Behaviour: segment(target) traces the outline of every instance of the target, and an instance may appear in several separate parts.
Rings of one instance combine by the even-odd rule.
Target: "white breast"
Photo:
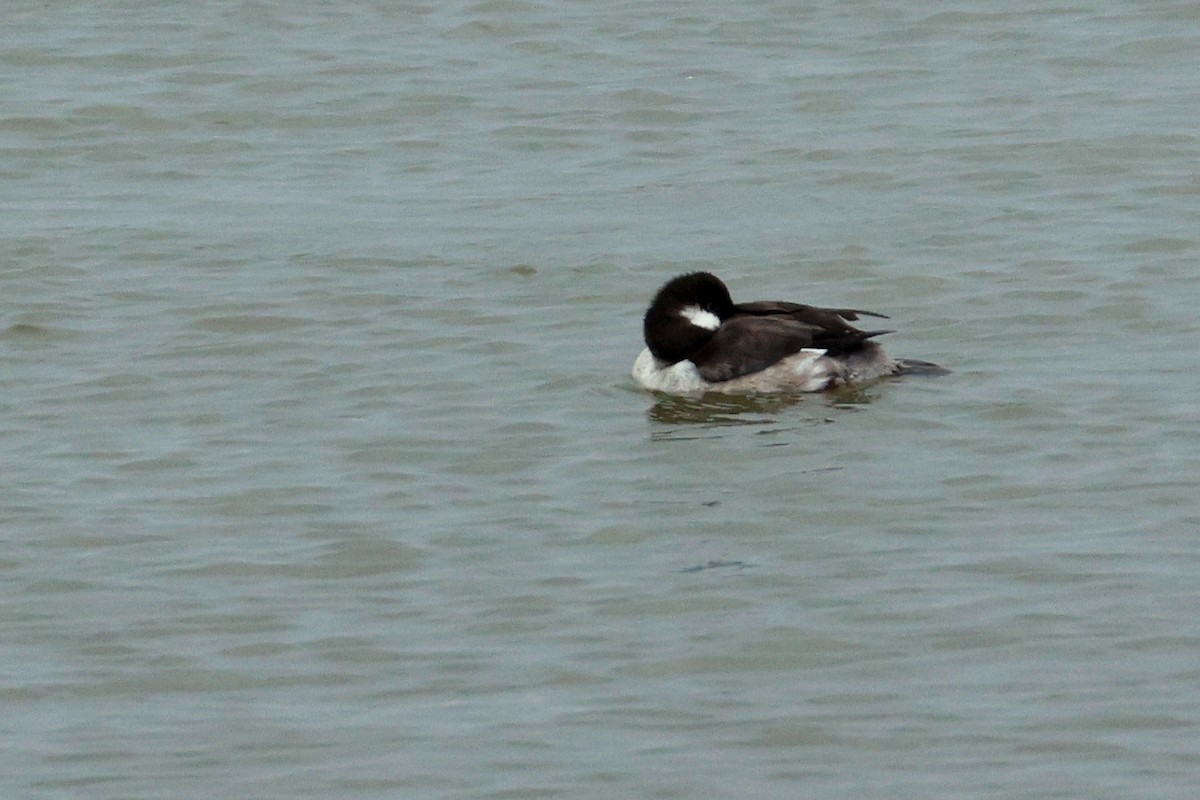
[[[665,366],[653,356],[649,349],[645,348],[638,356],[633,367],[632,376],[646,389],[674,394],[683,394],[705,390],[709,384],[700,377],[697,367],[690,361],[684,360],[672,365]]]

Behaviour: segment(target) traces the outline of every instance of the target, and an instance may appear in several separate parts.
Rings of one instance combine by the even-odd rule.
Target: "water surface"
[[[1120,2],[1101,11],[1058,5],[787,3],[215,3],[171,7],[109,1],[6,9],[0,55],[8,79],[0,105],[0,434],[8,464],[1,493],[0,784],[16,797],[453,797],[1192,798],[1200,774],[1197,597],[1200,448],[1195,221],[1200,215],[1200,96],[1195,79],[1200,16],[1193,4]],[[954,373],[799,399],[672,400],[639,393],[628,378],[646,301],[669,276],[713,269],[740,299],[783,298],[877,309],[893,317],[892,353],[942,362]]]

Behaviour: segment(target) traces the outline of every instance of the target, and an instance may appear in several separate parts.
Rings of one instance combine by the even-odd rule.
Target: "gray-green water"
[[[821,2],[105,3],[7,3],[0,32],[0,383],[0,795],[17,798],[953,798],[1192,799],[1200,780],[1200,431],[1196,261],[1200,251],[1200,7],[1188,2],[1086,4]],[[714,269],[739,296],[854,305],[892,314],[891,353],[943,362],[954,374],[791,403],[656,402],[628,380],[645,303],[663,279],[687,269]]]

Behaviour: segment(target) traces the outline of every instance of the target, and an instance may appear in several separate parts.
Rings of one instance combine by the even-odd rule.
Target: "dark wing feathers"
[[[862,331],[846,323],[843,319],[857,319],[857,314],[882,315],[850,309],[825,309],[791,303],[765,301],[736,305],[737,314],[724,322],[704,347],[691,357],[704,380],[711,382],[725,381],[764,369],[804,348],[819,348],[836,355],[855,349],[867,339],[890,331]]]
[[[831,355],[838,355],[856,348],[868,338],[891,332],[890,330],[863,331],[849,324],[846,320],[858,320],[860,315],[888,319],[885,314],[857,309],[835,308],[825,308],[780,301],[760,301],[735,305],[735,315],[748,315],[760,318],[786,319],[809,327],[813,333],[811,346],[828,350]]]
[[[860,316],[868,316],[877,318],[888,319],[888,316],[880,313],[858,309],[848,309],[824,308],[782,301],[757,301],[735,305],[735,311],[742,313],[760,315],[786,315],[798,320],[830,327],[849,327],[841,320],[857,321]]]
[[[710,382],[724,381],[761,370],[813,343],[813,327],[783,317],[773,316],[738,316],[723,323],[706,345],[691,357],[703,379]]]

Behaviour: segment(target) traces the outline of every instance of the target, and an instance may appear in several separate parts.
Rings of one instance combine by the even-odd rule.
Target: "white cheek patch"
[[[694,325],[707,330],[714,331],[720,327],[720,319],[714,314],[697,306],[685,306],[680,312],[681,315]]]

